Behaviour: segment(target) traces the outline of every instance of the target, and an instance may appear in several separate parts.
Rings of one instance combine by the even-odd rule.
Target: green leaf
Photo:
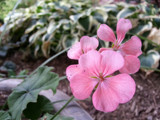
[[[98,22],[102,24],[105,23],[108,17],[107,13],[105,13],[107,12],[100,9],[96,9],[96,10],[97,11],[93,12],[92,13],[93,18],[97,20]]]
[[[129,8],[125,8],[120,11],[117,15],[117,19],[123,18],[127,18],[127,17],[132,15],[136,13],[137,12],[135,8],[136,7],[127,7]]]
[[[27,34],[33,31],[34,31],[37,26],[37,24],[35,24],[31,26],[25,30],[25,34]]]
[[[40,18],[42,19],[39,19],[36,23],[31,25],[30,27],[25,30],[25,34],[27,34],[34,31],[36,28],[41,27],[41,28],[44,27],[44,26],[47,21],[45,18]],[[33,22],[35,22],[35,20],[30,21]]]
[[[71,46],[75,43],[79,41],[79,37],[75,35],[76,36],[70,37],[72,36],[66,36],[68,35],[64,36],[63,35],[62,42],[63,48],[65,48],[65,49]]]
[[[86,16],[79,19],[80,26],[81,25],[85,30],[89,30],[90,24],[90,20],[89,16]]]
[[[54,32],[57,28],[58,28],[60,27],[56,25],[55,21],[50,21],[47,31],[48,34],[50,34]]]
[[[4,111],[0,111],[0,120],[11,120],[11,117],[8,112]]]
[[[53,34],[53,32],[56,32],[54,31],[60,28],[62,24],[66,24],[70,22],[69,21],[65,19],[63,19],[58,22],[58,24],[54,22],[56,21],[51,21],[48,27],[47,32],[49,34]]]
[[[60,115],[55,118],[53,119],[56,120],[74,120],[74,119],[70,117],[60,116]],[[44,115],[42,119],[41,117],[41,120],[49,120],[54,116],[52,115],[47,113],[47,114]]]
[[[148,24],[143,25],[139,24],[141,25],[137,25],[139,26],[135,28],[130,31],[130,32],[135,34],[142,35],[144,32],[149,31],[151,30],[153,25],[152,24],[151,22],[146,23]]]
[[[30,77],[25,79],[22,83],[15,88],[12,93],[8,98],[8,100],[9,110],[12,116],[12,119],[20,120],[22,112],[26,108],[28,103],[32,102],[36,102],[38,97],[39,92],[43,90],[46,90],[51,89],[55,92],[59,82],[59,79],[58,75],[50,71],[53,69],[50,67],[46,67],[46,66],[44,67],[40,67],[35,74],[31,75]]]
[[[160,56],[158,52],[153,50],[150,50],[150,52],[149,50],[145,56],[144,54],[139,57],[141,62],[141,66],[143,67],[156,68],[160,65],[159,64]]]
[[[42,113],[47,112],[49,112],[53,110],[53,108],[52,103],[45,97],[40,95],[39,94],[38,99],[36,103],[30,103],[28,104],[26,109],[25,109],[23,113],[24,113],[25,117],[27,117],[29,119],[34,119],[34,120],[39,118],[40,117]]]
[[[29,41],[31,43],[37,42],[36,41],[37,39],[41,37],[41,35],[45,33],[47,30],[47,28],[45,27],[39,30],[35,33],[30,36]]]
[[[117,6],[114,4],[108,4],[110,5],[105,5],[104,7],[107,13],[108,12],[112,11],[117,12],[118,11]]]
[[[25,70],[20,71],[18,75],[19,76],[27,75],[29,71],[25,69]]]
[[[81,14],[72,15],[71,14],[70,19],[76,23],[84,14],[81,13]]]

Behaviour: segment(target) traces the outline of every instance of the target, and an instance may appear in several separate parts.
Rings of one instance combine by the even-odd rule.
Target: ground
[[[105,113],[98,111],[94,108],[92,103],[91,98],[81,101],[77,101],[93,118],[95,120],[160,120],[160,86],[160,74],[155,72],[150,74],[151,75],[146,76],[145,72],[144,72],[140,70],[139,72],[131,76],[135,79],[136,85],[136,93],[131,101],[125,104],[121,104],[116,111],[109,113]],[[17,53],[10,54],[5,58],[1,61],[1,65],[4,61],[9,60],[13,61],[17,65],[16,69],[17,73],[24,69],[28,69],[31,72],[43,62],[46,60],[44,58],[34,59],[30,57],[24,59],[22,58],[23,54],[22,52],[15,52]],[[68,65],[77,63],[77,61],[67,59],[66,53],[58,57],[48,64],[48,66],[50,66],[55,67],[53,71],[57,73],[61,76],[65,76],[65,70]],[[62,90],[62,91],[71,96],[72,94],[69,86],[69,82],[67,80],[63,80],[58,87],[58,89]],[[2,92],[1,90],[0,95],[0,105],[4,104],[5,100],[8,96],[8,92]]]

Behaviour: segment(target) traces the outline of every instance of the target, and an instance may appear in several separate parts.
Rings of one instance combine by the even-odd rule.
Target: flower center
[[[98,77],[92,76],[91,78],[97,79],[101,81],[100,82],[104,81],[106,78],[111,77],[113,77],[111,75],[105,76],[103,76],[102,72],[101,74],[100,72]]]
[[[101,72],[99,75],[99,77],[100,81],[104,81],[105,79],[103,75],[102,74]]]
[[[113,43],[112,45],[112,49],[115,51],[117,51],[119,49],[120,45],[116,44]]]

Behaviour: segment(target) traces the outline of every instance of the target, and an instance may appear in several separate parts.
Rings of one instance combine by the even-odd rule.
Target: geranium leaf
[[[26,117],[30,119],[34,119],[34,120],[39,118],[40,116],[43,112],[49,112],[53,110],[53,108],[52,104],[46,97],[39,95],[36,103],[30,103],[28,104],[26,109],[25,109],[23,113],[24,113],[25,117]]]
[[[8,98],[9,113],[10,112],[12,116],[12,119],[19,120],[20,120],[22,112],[26,108],[28,103],[32,102],[36,102],[38,97],[39,92],[43,90],[51,89],[55,92],[59,82],[59,78],[58,75],[50,71],[53,69],[50,67],[46,67],[46,66],[44,67],[40,67],[35,74],[31,75],[30,77],[25,79],[22,83],[15,88],[12,93]]]
[[[0,111],[0,120],[11,120],[11,117],[8,112],[4,111]]]

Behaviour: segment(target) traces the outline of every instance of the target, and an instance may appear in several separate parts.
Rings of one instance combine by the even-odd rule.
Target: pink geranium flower
[[[133,79],[127,74],[121,74],[113,76],[112,75],[113,73],[123,67],[124,63],[124,60],[121,54],[117,52],[111,50],[107,50],[102,52],[101,53],[95,50],[91,50],[85,54],[81,55],[79,59],[79,64],[77,65],[72,65],[68,67],[66,72],[68,79],[69,77],[70,85],[73,94],[77,99],[81,99],[82,100],[88,98],[94,89],[96,90],[93,94],[92,99],[94,107],[98,110],[105,112],[109,112],[113,111],[118,107],[119,103],[125,103],[129,101],[133,96],[135,92],[135,83]]]
[[[129,40],[123,44],[121,44],[123,40],[125,37],[126,32],[127,32],[132,28],[132,24],[131,23],[128,19],[123,19],[123,18],[119,20],[117,24],[117,31],[116,29],[117,35],[117,40],[116,38],[114,34],[114,33],[110,27],[104,24],[101,24],[99,30],[98,28],[97,34],[100,39],[108,42],[108,41],[113,43],[112,47],[112,51],[113,50],[120,52],[123,56],[125,61],[124,65],[120,70],[120,72],[125,73],[132,74],[138,71],[140,67],[140,62],[138,58],[138,56],[142,54],[141,48],[142,44],[140,40],[137,36],[134,36]],[[101,52],[105,50],[108,50],[108,48],[101,48],[100,51]]]
[[[73,59],[78,60],[81,55],[88,52],[89,51],[93,49],[96,49],[98,47],[98,43],[99,44],[97,39],[93,37],[83,36],[82,38],[81,36],[80,42],[75,43],[70,49],[67,54],[70,59]]]

